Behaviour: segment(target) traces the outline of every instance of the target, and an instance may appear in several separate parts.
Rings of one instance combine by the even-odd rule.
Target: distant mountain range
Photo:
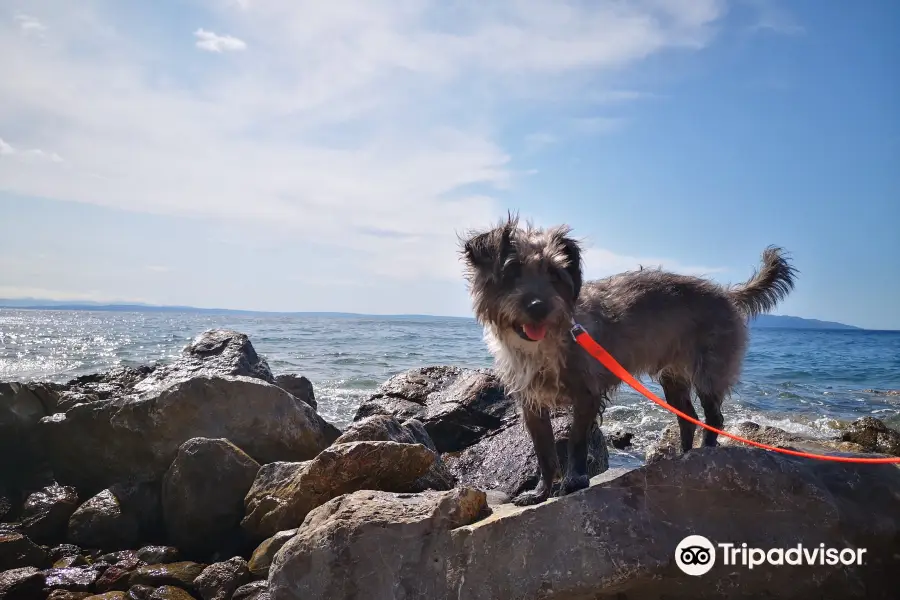
[[[0,299],[0,308],[8,308],[56,310],[86,310],[120,312],[190,312],[208,314],[281,315],[313,315],[337,317],[379,316],[402,317],[427,317],[431,315],[363,315],[356,313],[324,312],[287,312],[257,311],[211,308],[201,308],[186,306],[161,306],[139,303],[105,303],[86,301],[61,301],[31,298],[21,299]],[[861,330],[861,328],[841,323],[792,316],[772,315],[761,315],[751,322],[751,328],[807,329],[822,330]]]
[[[751,327],[758,328],[806,329],[829,330],[861,330],[862,328],[842,323],[803,318],[793,316],[771,315],[761,315],[751,322]]]

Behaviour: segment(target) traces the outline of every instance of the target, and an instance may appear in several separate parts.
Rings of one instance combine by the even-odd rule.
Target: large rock
[[[266,578],[270,567],[274,557],[284,544],[296,535],[298,529],[292,529],[281,531],[261,543],[254,551],[248,564],[249,571],[254,576],[260,578]]]
[[[460,488],[449,491],[408,494],[362,491],[336,498],[313,511],[293,538],[276,554],[269,576],[269,592],[272,600],[311,598],[443,598],[447,589],[444,580],[449,576],[446,550],[449,530],[471,524],[488,512],[485,492],[468,488]],[[490,562],[497,564],[508,562],[497,558],[508,554],[500,553]]]
[[[172,381],[183,380],[199,376],[213,377],[218,376],[242,376],[259,379],[269,383],[275,383],[275,379],[265,359],[257,354],[247,335],[236,331],[224,329],[212,329],[202,333],[183,349],[181,357],[173,363],[157,367],[149,376],[134,384],[133,391],[138,392],[150,391],[157,387],[169,385]]]
[[[464,369],[450,366],[431,366],[404,371],[383,383],[372,397],[362,403],[354,418],[354,422],[376,414],[393,416],[400,420],[415,418],[423,423],[440,453],[458,451],[475,443],[489,432],[501,428],[506,420],[516,417],[514,404],[504,393],[501,385],[492,371]]]
[[[819,454],[836,451],[841,452],[857,453],[866,451],[860,445],[849,442],[831,439],[815,439],[800,434],[792,433],[776,427],[758,424],[751,421],[742,421],[725,428],[727,432],[757,443],[768,445],[777,448],[791,449]],[[671,422],[664,429],[658,441],[648,447],[644,458],[648,464],[682,455],[678,422]],[[752,447],[752,445],[732,439],[726,436],[719,436],[718,443],[722,446],[733,446]],[[693,447],[698,448],[702,446],[704,430],[698,427],[694,434]]]
[[[422,445],[380,441],[376,442],[362,441],[330,446],[310,461],[294,466],[281,465],[271,468],[263,467],[245,500],[246,514],[242,525],[254,539],[260,540],[270,537],[281,531],[299,526],[311,510],[337,496],[363,489],[405,492],[430,469],[436,458],[435,453]]]
[[[872,417],[864,417],[851,423],[841,435],[841,440],[859,445],[864,451],[885,454],[893,456],[900,456],[900,432],[887,427],[882,421]]]
[[[88,565],[62,568],[52,568],[44,571],[45,581],[45,590],[64,590],[76,592],[86,592],[92,589],[100,574],[99,570],[96,567]]]
[[[407,505],[423,502],[416,496],[386,496],[353,502],[355,495],[341,497],[311,513],[294,538],[277,554],[269,576],[272,600],[287,600],[314,597],[368,598],[493,599],[500,598],[573,600],[664,597],[672,600],[700,598],[893,598],[900,587],[900,469],[895,465],[856,465],[796,458],[745,447],[699,448],[679,458],[647,465],[573,494],[524,509],[505,505],[487,518],[468,525],[453,523],[441,530],[418,527],[417,512]],[[698,577],[685,576],[675,564],[675,548],[687,535],[702,535],[713,542],[765,550],[803,548],[865,549],[863,565],[726,565],[719,546],[710,572]]]
[[[304,460],[312,458],[339,436],[339,432],[325,421],[310,407],[276,386],[254,378],[201,375],[143,394],[75,406],[64,414],[58,413],[40,420],[39,429],[55,473],[59,479],[93,493],[122,480],[159,480],[174,459],[180,445],[194,437],[227,438],[261,463],[283,460]]]
[[[175,586],[186,590],[192,593],[196,593],[195,581],[208,565],[187,561],[172,563],[141,566],[131,574],[129,582],[131,586],[144,585],[153,587],[168,586]]]
[[[0,600],[33,600],[44,597],[43,589],[45,580],[43,573],[34,567],[22,567],[0,573]]]
[[[0,484],[18,485],[40,461],[40,454],[36,434],[38,422],[49,413],[41,397],[26,385],[15,383],[0,383],[0,471],[3,475]]]
[[[160,539],[162,521],[159,485],[150,482],[130,484],[117,484],[100,492],[81,505],[71,516],[68,523],[68,541],[83,547],[113,550],[132,548],[142,541]]]
[[[58,403],[57,412],[64,412],[67,408],[61,405],[65,403],[70,405],[77,402],[79,398],[87,402],[106,399],[131,393],[136,385],[152,374],[156,367],[150,365],[137,367],[120,366],[104,372],[80,376],[70,381],[58,389]]]
[[[268,583],[265,579],[261,581],[257,581],[246,584],[236,589],[232,597],[232,600],[270,600],[270,595],[268,591]]]
[[[213,564],[205,568],[193,583],[202,600],[231,600],[235,590],[242,585],[250,581],[251,577],[247,562],[242,557],[234,557],[229,560]]]
[[[176,546],[189,553],[210,553],[241,532],[240,525],[244,512],[244,498],[253,484],[260,465],[232,443],[225,439],[194,438],[182,444],[175,459],[164,477],[162,495],[163,515],[169,538]]]
[[[0,572],[28,566],[39,567],[47,566],[49,561],[45,550],[20,533],[10,532],[0,532]]]
[[[402,423],[392,416],[388,415],[373,415],[354,422],[350,425],[334,443],[334,445],[358,441],[391,441],[399,443],[412,444],[420,443],[436,453],[436,447],[427,432],[422,423],[414,419],[410,419]],[[435,462],[426,474],[421,477],[409,490],[413,492],[429,490],[442,491],[448,490],[455,486],[457,482],[455,475],[449,470],[440,456],[436,456]]]
[[[151,545],[140,548],[136,553],[138,558],[145,563],[150,564],[165,564],[179,561],[180,554],[177,548],[170,546],[163,546]]]
[[[296,398],[306,403],[316,410],[317,407],[313,386],[309,379],[303,376],[292,374],[284,374],[276,377],[275,384],[292,394]]]
[[[25,502],[20,519],[16,523],[4,524],[6,531],[14,531],[24,534],[34,541],[40,543],[51,542],[64,538],[68,521],[72,514],[78,507],[78,495],[75,489],[69,486],[62,486],[55,483],[29,495]]]
[[[461,484],[488,490],[496,490],[512,497],[537,485],[539,478],[539,470],[532,440],[521,421],[515,421],[505,427],[486,436],[476,444],[459,453],[444,455],[448,467]],[[601,429],[595,425],[592,430],[589,447],[588,476],[593,477],[609,468],[609,459],[607,445]],[[559,463],[562,475],[566,466],[570,416],[563,414],[552,418],[554,432]]]

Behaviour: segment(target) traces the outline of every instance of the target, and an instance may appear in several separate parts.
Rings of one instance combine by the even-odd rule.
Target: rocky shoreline
[[[430,365],[393,376],[359,407],[352,424],[342,432],[319,416],[312,383],[301,375],[274,375],[245,334],[213,329],[198,336],[174,363],[79,377],[66,384],[0,382],[0,599],[269,600],[371,598],[483,599],[556,598],[893,598],[900,585],[900,468],[894,465],[856,465],[799,459],[729,443],[679,456],[674,421],[641,468],[626,472],[609,468],[607,445],[621,448],[631,443],[627,431],[606,438],[598,424],[590,443],[591,488],[529,508],[513,507],[508,498],[536,484],[537,466],[531,444],[515,409],[490,371]],[[715,567],[701,578],[684,575],[674,565],[676,543],[691,533],[762,548],[804,546],[867,548],[863,566]],[[772,445],[832,453],[877,453],[900,457],[900,434],[874,418],[855,421],[835,440],[811,440],[751,423],[734,423],[732,431]],[[565,465],[567,418],[553,418],[559,456]]]

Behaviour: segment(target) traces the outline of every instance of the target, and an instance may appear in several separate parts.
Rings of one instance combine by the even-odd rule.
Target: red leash
[[[789,455],[828,461],[851,463],[874,463],[878,464],[891,463],[900,463],[900,457],[884,458],[861,458],[825,455],[821,455],[774,447],[747,439],[710,426],[694,418],[675,408],[656,396],[636,379],[613,358],[606,350],[595,341],[581,325],[573,324],[571,333],[575,341],[613,374],[650,400],[681,418],[705,429],[740,442],[764,449]]]

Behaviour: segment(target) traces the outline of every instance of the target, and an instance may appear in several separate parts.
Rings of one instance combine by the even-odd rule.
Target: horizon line
[[[23,298],[0,298],[0,308],[30,310],[104,310],[117,309],[125,312],[127,308],[136,311],[173,311],[215,313],[226,313],[252,315],[276,315],[287,316],[291,315],[324,316],[391,317],[409,317],[475,320],[474,316],[441,315],[421,313],[364,313],[341,311],[284,311],[199,307],[184,305],[166,305],[137,302],[105,302],[85,300],[55,300],[27,297]],[[886,329],[869,329],[835,321],[777,314],[765,314],[760,317],[776,317],[798,319],[826,324],[835,324],[843,327],[833,329],[838,330],[846,328],[865,331],[883,331],[892,332],[900,330]]]

